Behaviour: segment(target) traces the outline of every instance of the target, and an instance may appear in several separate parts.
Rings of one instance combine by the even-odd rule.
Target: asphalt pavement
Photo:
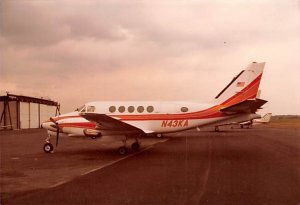
[[[118,160],[108,165],[77,176],[59,185],[26,191],[4,198],[1,204],[126,204],[226,204],[230,205],[239,204],[287,204],[296,205],[300,204],[300,129],[282,129],[263,127],[251,129],[229,129],[219,132],[204,132],[190,131],[178,134],[171,134],[163,141],[152,145],[140,152]],[[50,157],[60,156],[55,153]],[[60,155],[65,155],[62,150]],[[80,149],[76,156],[80,155]],[[88,151],[82,154],[88,155]]]

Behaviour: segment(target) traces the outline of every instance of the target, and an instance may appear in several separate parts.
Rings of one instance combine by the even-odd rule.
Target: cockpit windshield
[[[78,109],[77,107],[75,111],[80,111],[86,106],[84,105],[80,106]]]
[[[94,112],[95,110],[95,106],[88,106],[84,105],[80,107],[75,110],[76,111],[83,113],[86,112]]]

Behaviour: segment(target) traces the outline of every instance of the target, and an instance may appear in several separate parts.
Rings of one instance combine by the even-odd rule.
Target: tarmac
[[[162,138],[141,138],[142,147],[140,151],[136,153],[132,151],[127,156],[120,156],[116,151],[120,143],[107,140],[93,140],[89,138],[61,138],[58,146],[53,154],[45,154],[42,149],[46,135],[46,131],[41,129],[10,131],[0,131],[1,165],[1,204],[95,204],[231,204],[283,204],[300,205],[300,129],[295,127],[290,128],[258,126],[252,129],[237,129],[221,128],[220,132],[194,130],[168,135]]]

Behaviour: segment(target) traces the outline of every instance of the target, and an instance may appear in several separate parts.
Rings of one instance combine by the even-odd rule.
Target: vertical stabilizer
[[[249,65],[235,77],[233,79],[215,98],[218,104],[221,104],[227,107],[241,102],[250,99],[254,99],[258,96],[258,91],[265,63],[258,63],[254,62]]]

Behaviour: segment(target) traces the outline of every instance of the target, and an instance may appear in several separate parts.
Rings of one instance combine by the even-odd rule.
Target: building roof
[[[34,103],[49,105],[54,106],[59,106],[59,103],[54,101],[41,98],[30,97],[28,96],[16,95],[7,93],[7,95],[5,96],[0,96],[0,101],[6,101],[4,100],[13,101],[25,102]]]

